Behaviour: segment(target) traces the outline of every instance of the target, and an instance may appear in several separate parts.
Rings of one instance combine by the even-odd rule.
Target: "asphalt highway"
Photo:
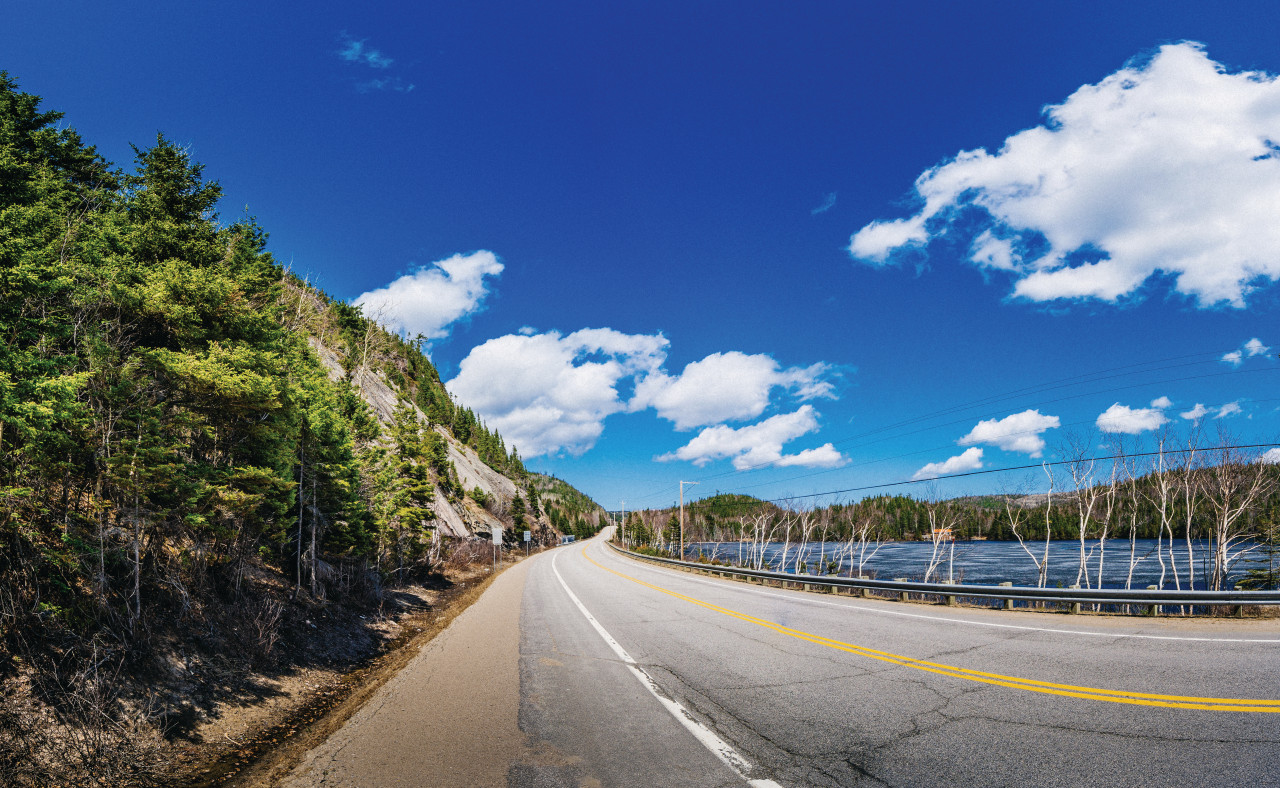
[[[1280,625],[1273,621],[1143,619],[1045,614],[899,604],[753,586],[663,568],[622,557],[597,540],[555,550],[529,567],[520,617],[520,729],[555,759],[514,765],[507,778],[512,786],[704,786],[729,785],[834,786],[1280,786]]]
[[[507,786],[511,788],[863,786],[1072,786],[1280,786],[1280,625],[1276,621],[1075,616],[906,604],[747,585],[661,567],[620,556],[599,539],[550,551],[514,566],[323,745],[312,750],[284,784],[293,788],[372,788],[384,786]]]

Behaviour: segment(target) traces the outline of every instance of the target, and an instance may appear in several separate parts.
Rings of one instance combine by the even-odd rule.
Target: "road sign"
[[[494,527],[492,530],[492,544],[499,547],[503,542],[503,529],[500,527]]]
[[[527,530],[523,532],[523,542],[531,542],[531,532]]]

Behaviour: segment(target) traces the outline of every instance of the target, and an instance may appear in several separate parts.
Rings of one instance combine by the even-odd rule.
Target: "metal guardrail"
[[[1069,603],[1073,612],[1078,612],[1081,605],[1128,605],[1156,611],[1162,606],[1213,606],[1280,605],[1280,591],[1213,591],[1122,589],[1041,588],[1005,585],[1000,586],[854,578],[788,573],[685,561],[637,553],[608,542],[609,546],[619,553],[641,560],[723,576],[731,576],[795,586],[826,588],[836,593],[840,589],[859,590],[865,597],[869,591],[893,592],[901,601],[907,601],[910,594],[942,597],[951,605],[959,598],[978,598],[1004,601],[1006,609],[1012,609],[1014,601]]]

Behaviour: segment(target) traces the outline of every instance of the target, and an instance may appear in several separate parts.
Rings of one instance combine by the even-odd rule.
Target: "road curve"
[[[762,588],[675,571],[623,558],[596,541],[565,550],[531,568],[521,619],[521,728],[526,734],[584,758],[578,773],[609,785],[713,785],[717,775],[685,780],[683,760],[664,773],[651,768],[668,757],[665,748],[625,728],[619,694],[632,706],[648,694],[568,598],[565,586],[671,701],[685,709],[743,757],[750,778],[784,785],[1001,786],[1225,786],[1280,785],[1280,629],[1274,622],[1083,617],[908,605]],[[631,781],[626,765],[645,765],[645,780]],[[577,785],[582,782],[522,782],[515,785]]]
[[[693,575],[624,558],[595,540],[558,549],[512,569],[385,689],[393,695],[375,700],[307,759],[288,786],[503,785],[525,788],[572,786],[1073,786],[1280,785],[1280,627],[1273,622],[1082,617],[912,605],[779,590]],[[470,708],[470,717],[451,727],[435,717]],[[459,746],[469,736],[468,760],[432,752]],[[450,675],[441,665],[457,666],[460,659],[475,659],[479,668]],[[476,643],[492,644],[489,656],[480,657]],[[371,771],[360,760],[381,764]]]

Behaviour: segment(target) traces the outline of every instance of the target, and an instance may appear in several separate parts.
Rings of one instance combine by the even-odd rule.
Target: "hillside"
[[[397,589],[446,586],[482,552],[473,540],[502,527],[510,544],[527,528],[538,545],[558,542],[555,524],[593,523],[585,497],[556,492],[545,512],[537,504],[542,479],[528,476],[516,452],[448,392],[419,344],[385,331],[354,308],[306,284],[271,258],[265,231],[249,216],[224,224],[214,211],[222,192],[183,148],[160,135],[126,173],[108,162],[5,75],[0,78],[0,451],[0,784],[43,785],[52,780],[118,785],[149,779],[159,738],[194,728],[220,698],[235,697],[250,670],[355,659],[383,641],[369,626],[413,601]],[[328,648],[327,621],[345,632],[341,647]]]

